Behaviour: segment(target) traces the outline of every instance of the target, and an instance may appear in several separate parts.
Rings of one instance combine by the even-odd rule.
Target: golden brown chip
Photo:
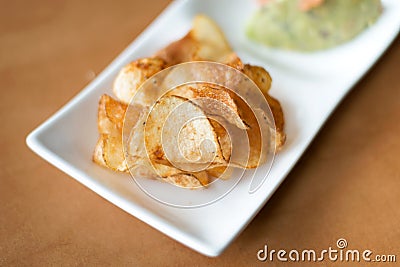
[[[181,39],[169,45],[155,54],[155,57],[162,58],[169,65],[173,65],[185,62],[194,61],[211,61],[223,63],[239,69],[243,68],[243,65],[239,57],[233,52],[221,30],[215,22],[209,18],[203,15],[197,15],[193,20],[193,26],[189,33]]]
[[[263,146],[262,141],[262,137],[259,124],[251,108],[247,105],[243,99],[223,88],[212,88],[208,85],[200,85],[194,89],[193,85],[178,87],[178,91],[174,90],[170,94],[179,94],[194,99],[193,102],[199,105],[204,110],[213,110],[229,105],[238,113],[236,117],[239,118],[245,127],[246,135],[242,132],[244,127],[236,129],[229,126],[234,125],[238,126],[236,122],[229,121],[231,124],[224,124],[228,126],[228,130],[216,120],[210,119],[211,124],[216,135],[226,164],[222,162],[215,162],[211,167],[220,166],[226,166],[231,159],[232,148],[236,150],[236,157],[230,162],[233,166],[245,168],[255,168],[266,160],[262,157],[262,152]],[[216,107],[210,108],[196,102],[196,97],[209,97],[216,100],[220,104]],[[226,115],[218,119],[221,122],[230,117]],[[248,138],[247,144],[241,137]],[[232,135],[233,136],[228,135],[229,128]],[[219,91],[226,94],[215,93]],[[232,145],[232,140],[236,144]]]
[[[159,58],[143,58],[132,62],[127,65],[122,69],[121,69],[114,82],[113,91],[119,100],[125,103],[129,103],[134,95],[139,94],[134,98],[138,102],[144,102],[148,96],[144,92],[138,91],[138,90],[143,83],[152,76],[166,67],[166,62]]]
[[[101,134],[96,145],[95,150],[93,154],[93,161],[101,166],[109,168],[115,171],[124,172],[128,170],[127,166],[123,152],[122,143],[122,137],[116,136],[112,136],[108,134]]]
[[[104,167],[108,167],[104,160],[104,150],[106,135],[100,135],[96,144],[94,152],[92,158],[93,161],[99,165]]]
[[[269,95],[269,91],[272,80],[269,74],[264,68],[250,65],[244,65],[234,52],[233,52],[219,27],[210,19],[201,15],[195,17],[193,21],[193,28],[185,37],[171,44],[157,53],[156,56],[164,59],[170,65],[172,65],[188,61],[203,60],[213,61],[223,63],[242,71],[254,81],[264,95],[270,107],[273,114],[276,126],[276,146],[279,150],[285,142],[286,138],[284,131],[284,117],[280,103],[276,99]]]
[[[243,69],[243,73],[247,75],[259,88],[264,95],[264,96],[269,94],[268,93],[271,87],[272,81],[272,79],[268,72],[262,67],[248,64],[245,64]]]
[[[104,161],[106,165],[106,166],[115,171],[117,171],[124,172],[128,170],[123,151],[122,136],[112,136],[108,135],[104,140],[103,155]]]
[[[161,181],[167,182],[180,187],[189,188],[193,189],[207,186],[209,183],[209,179],[208,175],[206,171],[194,172],[186,172],[172,166],[168,163],[161,164],[153,162],[151,163],[146,159],[143,158],[137,161],[137,165],[136,165],[131,168],[131,172],[137,177],[155,178]]]
[[[123,122],[125,114],[127,107],[128,106],[120,102],[105,94],[100,97],[98,109],[98,130],[100,134],[110,134],[114,136],[118,135],[122,135],[122,130]]]
[[[218,141],[221,147],[222,153],[223,156],[226,162],[229,162],[231,156],[232,148],[230,137],[227,131],[217,120],[211,119],[210,121],[218,138]]]
[[[277,149],[281,148],[285,142],[284,117],[280,103],[269,94],[272,80],[268,72],[263,68],[242,63],[239,57],[233,52],[220,28],[208,17],[201,15],[194,17],[193,27],[187,35],[156,53],[155,57],[136,60],[123,68],[119,73],[113,85],[113,90],[120,102],[107,95],[101,97],[98,109],[98,130],[100,135],[93,154],[93,162],[116,171],[127,171],[127,163],[123,151],[122,128],[127,127],[134,130],[127,139],[130,168],[145,169],[146,175],[186,188],[197,188],[207,186],[210,182],[209,176],[225,179],[231,175],[232,168],[226,166],[231,162],[233,166],[243,168],[255,168],[265,161],[262,151],[267,144],[262,143],[262,134],[256,117],[253,112],[252,108],[243,99],[225,88],[216,85],[202,84],[180,86],[159,100],[153,107],[148,118],[143,115],[150,108],[155,92],[138,91],[141,85],[154,74],[169,66],[190,61],[213,61],[229,65],[243,72],[257,85],[269,104],[274,118],[276,129],[275,136]],[[136,112],[132,112],[124,127],[124,119],[128,105],[134,95],[135,105],[139,104]],[[246,151],[244,139],[229,135],[232,133],[247,134],[249,143]],[[242,158],[234,157],[233,148],[243,154]],[[241,96],[246,98],[246,92]]]
[[[235,125],[241,129],[247,129],[248,127],[238,114],[238,109],[230,91],[223,87],[215,84],[201,83],[185,85],[180,86],[169,92],[169,95],[173,95],[182,97],[190,100],[201,108],[208,117],[212,118],[216,116],[223,118],[229,122]]]
[[[246,168],[255,168],[259,166],[265,159],[261,158],[263,146],[261,133],[260,129],[260,125],[258,123],[257,119],[252,110],[243,99],[238,96],[235,96],[235,101],[238,107],[240,116],[246,123],[250,127],[245,131],[247,131],[247,135],[250,148],[250,151],[243,151],[243,153],[249,153]],[[237,147],[233,149],[239,149]]]
[[[218,167],[212,167],[208,169],[207,170],[207,174],[213,177],[225,180],[229,179],[231,177],[233,170],[232,168],[228,168],[227,166],[220,166]]]
[[[275,138],[276,146],[279,149],[284,145],[286,138],[284,131],[284,116],[282,108],[278,100],[272,97],[269,93],[270,87],[271,87],[272,79],[268,72],[264,68],[247,64],[244,67],[243,71],[259,88],[263,94],[267,101],[271,109],[274,118],[276,130],[276,134]]]
[[[209,180],[208,175],[205,171],[195,172],[186,172],[172,166],[164,165],[165,164],[152,163],[152,166],[157,174],[159,176],[169,183],[182,187],[193,188],[197,188],[209,185]]]
[[[154,162],[161,161],[168,161],[174,164],[186,164],[191,163],[196,164],[225,163],[215,132],[211,124],[202,110],[187,99],[175,96],[164,96],[155,104],[147,119],[145,126],[145,144],[150,160]]]
[[[180,63],[192,61],[196,58],[197,45],[194,39],[188,34],[181,39],[177,41],[173,42],[166,47],[157,52],[154,57],[163,59],[167,64],[169,66],[175,65]]]
[[[122,132],[123,121],[127,107],[128,106],[114,99],[107,95],[103,95],[99,101],[98,118],[99,130],[100,134],[93,156],[93,161],[98,164],[116,171],[124,172],[127,171],[127,164],[123,153]],[[157,176],[167,179],[166,181],[182,187],[187,187],[191,188],[205,186],[209,183],[207,172],[195,172],[193,173],[185,172],[174,167],[157,163],[154,163],[150,168],[156,172]],[[145,155],[142,155],[142,161],[138,160],[137,164],[143,163]]]
[[[275,140],[276,146],[278,150],[282,148],[286,140],[286,135],[284,131],[284,116],[282,108],[278,100],[269,95],[267,96],[266,97],[267,101],[271,109],[274,118],[276,130]]]
[[[208,174],[206,171],[202,171],[198,172],[194,172],[190,174],[192,175],[200,182],[202,186],[207,186],[210,182]]]
[[[115,171],[120,171],[122,172],[127,171],[126,163],[124,159],[122,139],[122,129],[127,105],[115,100],[107,95],[102,95],[99,102],[98,111],[98,129],[100,134],[93,156],[93,161],[98,164],[109,168]]]
[[[177,186],[185,188],[195,189],[203,187],[203,186],[199,180],[197,179],[192,175],[184,173],[180,173],[175,175],[169,176],[163,179],[162,180]]]

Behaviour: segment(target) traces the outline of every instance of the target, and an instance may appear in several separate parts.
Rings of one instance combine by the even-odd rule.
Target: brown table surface
[[[0,86],[2,93],[0,104],[1,128],[0,137],[0,265],[24,265],[28,266],[59,265],[127,265],[202,266],[207,265],[240,266],[257,264],[256,252],[266,244],[275,249],[324,249],[335,245],[338,238],[346,238],[349,248],[362,250],[369,249],[378,254],[397,254],[397,263],[400,259],[400,40],[398,37],[382,58],[348,95],[333,114],[283,184],[243,233],[218,258],[209,258],[199,254],[166,236],[116,207],[31,152],[24,143],[27,134],[51,115],[76,94],[117,55],[167,6],[169,0],[85,1],[39,1],[3,1],[0,6]],[[274,261],[261,264],[272,266],[285,264]],[[329,260],[319,264],[332,265]],[[304,267],[318,264],[304,263]],[[381,266],[394,266],[389,263]]]

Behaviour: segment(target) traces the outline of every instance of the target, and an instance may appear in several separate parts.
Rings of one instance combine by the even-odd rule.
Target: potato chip
[[[272,79],[268,72],[262,67],[248,64],[245,64],[243,69],[243,73],[247,75],[259,88],[264,95],[268,95],[272,83]]]
[[[148,159],[144,159],[137,160],[135,165],[130,170],[131,174],[137,177],[153,178],[161,181],[170,183],[181,187],[194,189],[204,187],[209,184],[209,177],[206,171],[194,172],[186,172],[178,169],[170,165],[169,163],[163,164],[153,162],[149,162]]]
[[[216,134],[210,122],[202,110],[187,99],[175,96],[164,96],[155,104],[149,115],[145,125],[145,144],[149,158],[152,162],[163,161],[171,162],[174,164],[203,164],[217,163],[224,164],[226,163],[223,157],[220,146],[218,142]]]
[[[93,155],[93,161],[98,164],[116,171],[123,172],[127,171],[128,167],[123,150],[122,137],[122,130],[123,122],[127,107],[127,105],[115,100],[107,95],[103,95],[99,101],[98,118],[98,122],[100,135]],[[146,175],[162,178],[166,181],[182,187],[192,188],[206,186],[208,183],[208,176],[206,172],[195,172],[193,173],[185,172],[174,167],[157,163],[152,163],[150,167],[147,163],[148,171]],[[139,167],[146,159],[146,155],[144,150],[139,150],[136,155],[135,162],[137,166],[129,166],[132,168]],[[137,115],[138,121],[135,123],[130,119],[131,124],[140,124],[141,117]],[[140,132],[136,132],[133,136],[138,137]],[[130,163],[134,161],[130,160]]]
[[[163,179],[162,180],[177,186],[185,188],[195,189],[203,187],[203,186],[200,181],[193,176],[189,174],[184,173],[180,173],[175,175],[169,176],[167,178]]]
[[[207,186],[209,182],[208,175],[205,171],[197,172],[187,172],[183,171],[171,166],[156,163],[152,163],[152,166],[156,174],[162,178],[162,180],[173,184],[181,187],[192,188],[197,188]]]
[[[166,67],[166,62],[159,58],[143,58],[132,62],[127,65],[120,71],[115,80],[113,86],[113,91],[117,98],[124,103],[128,104],[132,98],[136,93],[141,94],[136,97],[137,102],[145,102],[144,100],[149,96],[145,95],[150,92],[138,92],[138,90],[144,81],[148,79],[152,76]]]
[[[232,167],[224,166],[220,166],[218,167],[212,167],[208,169],[206,171],[208,175],[219,179],[226,180],[230,178],[232,174],[233,170],[233,168]]]
[[[122,129],[123,121],[127,107],[127,105],[115,100],[111,97],[105,94],[100,97],[98,109],[98,130],[100,134],[122,135]]]
[[[235,118],[239,118],[245,127],[243,127],[229,117],[229,113],[222,114],[220,122],[226,121],[240,128],[236,129],[228,124],[221,125],[217,120],[210,120],[218,139],[224,159],[228,162],[231,159],[232,145],[237,152],[236,155],[230,162],[233,166],[244,168],[255,168],[266,160],[262,156],[262,150],[268,144],[262,144],[262,138],[259,124],[252,109],[246,103],[243,99],[234,93],[227,90],[222,87],[216,85],[203,83],[184,85],[177,88],[170,92],[170,94],[176,94],[190,99],[205,111],[209,115],[216,115],[215,110],[219,109],[223,111],[223,106],[228,106],[230,111],[234,110],[236,114]],[[216,100],[215,105],[205,105],[196,101],[196,97],[203,98],[210,98]],[[248,138],[248,143],[244,142],[242,138]],[[239,129],[246,129],[246,134]],[[218,166],[225,165],[220,163]],[[232,136],[227,133],[230,132]]]
[[[241,118],[238,113],[238,109],[236,104],[231,95],[233,94],[227,89],[222,87],[215,84],[201,83],[196,83],[194,84],[183,85],[176,88],[168,93],[170,95],[174,95],[186,98],[190,100],[201,108],[208,117],[213,117],[217,116],[225,119],[229,122],[236,125],[238,128],[245,129],[249,128]]]
[[[211,124],[213,127],[218,139],[218,141],[221,147],[222,154],[226,162],[229,162],[231,157],[232,147],[232,146],[229,134],[227,130],[222,124],[220,119],[218,122],[218,120],[210,119]]]
[[[282,108],[278,100],[272,97],[269,93],[270,88],[272,83],[272,79],[268,72],[264,68],[247,64],[244,67],[243,71],[250,79],[254,81],[257,86],[258,86],[266,99],[272,112],[274,118],[276,130],[276,137],[275,135],[276,143],[276,147],[279,149],[284,145],[286,138],[284,131],[284,116]]]
[[[233,52],[221,30],[215,22],[206,16],[202,15],[197,15],[193,20],[193,26],[190,32],[181,39],[169,45],[155,54],[155,57],[161,58],[169,65],[173,65],[190,61],[213,61],[223,63],[239,69],[243,68],[243,65],[239,57]]]
[[[259,124],[255,115],[253,111],[241,97],[235,95],[235,101],[238,107],[240,117],[244,120],[249,127],[246,131],[247,132],[248,144],[250,148],[249,151],[245,151],[248,149],[244,143],[245,142],[233,142],[232,146],[234,147],[234,151],[236,150],[249,153],[245,168],[255,168],[266,160],[262,157],[262,149],[265,149],[266,144],[262,144],[262,138]],[[243,160],[242,159],[236,164],[242,165]],[[235,141],[235,135],[234,133],[233,141]],[[240,148],[244,144],[244,149]]]
[[[123,152],[122,141],[122,136],[114,136],[107,134],[100,134],[98,141],[96,145],[94,153],[92,158],[94,162],[104,167],[109,168],[115,171],[124,172],[128,170],[127,166]]]
[[[102,95],[102,96],[99,102],[98,111],[98,129],[100,134],[93,156],[93,161],[98,164],[109,168],[113,170],[122,172],[127,171],[127,168],[123,152],[122,135],[122,128],[126,110],[127,109],[127,105],[113,99],[107,95]]]
[[[104,167],[108,167],[105,161],[104,160],[104,149],[106,136],[102,135],[100,135],[96,144],[94,152],[92,156],[92,160],[99,165]]]
[[[246,168],[255,168],[267,160],[264,150],[274,146],[263,144],[263,134],[274,135],[276,148],[281,148],[285,142],[284,117],[280,103],[269,94],[272,80],[268,72],[262,67],[243,64],[239,57],[232,50],[220,28],[208,17],[200,15],[194,18],[192,29],[181,39],[172,43],[158,52],[153,57],[139,59],[127,65],[120,71],[113,84],[113,91],[119,100],[114,99],[107,95],[101,97],[98,109],[98,130],[100,135],[93,154],[93,162],[116,171],[124,172],[129,170],[133,176],[152,177],[185,188],[197,188],[206,187],[210,182],[211,177],[226,179],[231,175],[233,167]],[[226,64],[244,73],[257,85],[268,103],[275,121],[275,128],[266,116],[261,116],[266,105],[258,91],[254,92],[247,88],[255,86],[247,79],[228,71],[223,72],[219,68],[225,65],[213,66],[206,70],[200,65],[204,77],[219,77],[218,81],[230,81],[224,86],[244,89],[238,95],[215,83],[199,82],[207,79],[196,79],[199,69],[193,68],[188,73],[177,68],[147,84],[146,90],[139,90],[142,84],[155,74],[169,66],[190,61],[211,61]],[[275,133],[270,133],[264,128],[261,132],[259,118],[264,117],[264,124],[271,129],[275,129]],[[174,89],[163,96],[154,104],[160,93],[170,88]],[[196,82],[187,84],[188,78],[193,78]],[[251,108],[247,103],[248,99],[253,99]],[[124,143],[127,149],[124,155]],[[174,88],[177,84],[184,84]],[[128,104],[130,110],[127,114]]]
[[[117,171],[124,172],[128,170],[127,165],[123,151],[122,136],[122,135],[118,136],[104,135],[100,138],[104,138],[103,145],[104,143],[103,150],[103,156],[104,162],[106,166],[115,171]]]

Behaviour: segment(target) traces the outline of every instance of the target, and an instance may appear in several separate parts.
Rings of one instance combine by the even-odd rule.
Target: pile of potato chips
[[[245,75],[255,83],[264,97],[272,113],[274,149],[280,149],[285,141],[283,113],[279,102],[268,94],[272,80],[267,71],[261,67],[243,64],[239,57],[233,52],[220,29],[211,19],[202,15],[194,17],[193,27],[185,37],[167,46],[152,57],[139,59],[125,66],[119,73],[114,82],[113,91],[117,99],[107,95],[101,97],[98,108],[98,124],[99,138],[93,156],[93,161],[102,166],[121,172],[129,172],[136,176],[154,178],[186,188],[194,188],[205,187],[215,178],[229,179],[228,165],[237,168],[255,168],[263,163],[262,153],[265,148],[261,140],[262,131],[253,112],[253,108],[245,100],[247,92],[243,89],[239,96],[224,86],[213,83],[185,83],[170,90],[160,97],[155,96],[158,84],[155,78],[151,84],[150,90],[142,90],[145,83],[149,84],[150,79],[162,73],[170,67],[184,62],[205,61],[222,63]],[[232,142],[232,132],[246,135],[248,142],[248,150],[244,161],[233,155],[233,147],[240,146],[241,142]],[[163,86],[168,86],[168,78],[165,78]]]

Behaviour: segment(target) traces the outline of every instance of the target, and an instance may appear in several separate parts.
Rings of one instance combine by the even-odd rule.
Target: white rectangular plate
[[[253,44],[244,36],[244,27],[246,20],[255,8],[253,0],[190,0],[174,2],[117,58],[90,84],[82,92],[28,136],[27,143],[33,151],[92,190],[122,209],[176,240],[197,251],[209,256],[218,256],[246,226],[263,206],[282,182],[302,154],[334,108],[351,88],[379,58],[398,33],[400,25],[400,0],[383,0],[384,10],[378,22],[350,42],[332,49],[320,52],[306,54],[273,50]],[[111,93],[111,84],[118,71],[126,64],[137,58],[149,56],[172,41],[181,37],[190,29],[193,16],[199,13],[203,13],[216,20],[226,35],[232,46],[244,62],[264,66],[271,74],[274,80],[271,93],[281,101],[285,114],[286,122],[287,142],[283,150],[277,156],[267,180],[255,194],[248,194],[249,181],[242,181],[227,196],[213,204],[204,207],[192,209],[180,209],[161,204],[149,197],[138,188],[129,175],[117,174],[96,165],[91,161],[92,153],[98,136],[96,121],[98,99],[104,93]]]

